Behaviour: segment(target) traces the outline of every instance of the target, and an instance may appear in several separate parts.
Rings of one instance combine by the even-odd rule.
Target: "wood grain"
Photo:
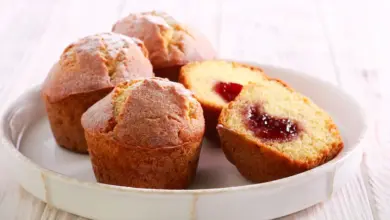
[[[134,0],[90,1],[63,0],[57,1],[44,0],[34,1],[6,1],[0,0],[0,37],[2,48],[0,52],[0,111],[27,87],[41,83],[48,70],[67,44],[85,35],[110,30],[112,24],[117,19],[131,12],[155,9],[167,11],[176,17],[202,30],[219,51],[221,57],[252,61],[291,68],[303,71],[340,86],[354,95],[365,108],[370,121],[369,140],[370,145],[366,146],[362,169],[343,189],[327,201],[281,219],[363,219],[390,219],[390,194],[389,190],[390,168],[390,88],[390,68],[387,55],[390,48],[390,34],[388,27],[390,3],[383,0],[338,1],[334,0],[298,0],[294,1],[282,0],[268,1],[264,0],[254,1],[212,0],[190,1],[169,0],[165,1],[149,0],[138,1]],[[36,199],[20,187],[9,177],[0,152],[0,219],[9,220],[18,219],[65,220],[84,219],[51,207]]]
[[[351,5],[346,2],[334,1],[328,1],[322,0],[317,2],[319,13],[327,32],[328,37],[334,60],[334,64],[337,68],[338,78],[341,85],[345,90],[354,92],[352,94],[365,108],[370,125],[369,129],[370,141],[370,146],[366,146],[363,164],[363,177],[367,187],[368,196],[375,219],[389,219],[390,195],[386,190],[389,186],[389,182],[385,181],[390,179],[390,172],[388,160],[389,150],[390,116],[388,113],[390,109],[390,91],[387,87],[390,82],[388,62],[384,60],[385,54],[390,49],[389,41],[382,41],[379,39],[389,35],[389,32],[385,29],[381,28],[382,19],[386,16],[390,5],[383,2],[385,1],[377,1],[375,5],[367,1],[359,1],[355,2],[351,11]],[[336,19],[341,17],[344,19]]]

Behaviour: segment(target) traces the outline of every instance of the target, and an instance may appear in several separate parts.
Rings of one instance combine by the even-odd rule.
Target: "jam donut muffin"
[[[169,15],[163,12],[151,11],[153,12],[146,12],[131,14],[120,20],[113,26],[112,31],[143,40],[149,52],[149,57],[153,66],[156,76],[167,78],[176,82],[181,66],[192,61],[198,61],[211,59],[215,58],[216,53],[208,40],[199,32],[181,23],[180,23]]]
[[[87,153],[87,147],[84,136],[84,132],[80,122],[81,115],[93,104],[108,94],[117,83],[127,80],[140,77],[150,77],[154,76],[152,66],[148,58],[148,53],[142,42],[137,39],[114,33],[102,33],[85,37],[69,45],[62,54],[59,60],[51,69],[43,85],[41,93],[43,98],[53,134],[57,143],[64,148],[81,153]]]
[[[82,124],[84,128],[94,172],[98,182],[115,185],[145,188],[186,189],[195,177],[205,127],[203,113],[200,103],[193,97],[191,93],[180,84],[161,78],[149,78],[151,79],[135,80],[118,85],[113,92],[87,110],[82,117]]]
[[[179,77],[179,82],[194,93],[195,96],[202,105],[206,121],[206,132],[209,137],[218,137],[216,130],[217,123],[219,115],[222,109],[239,94],[243,86],[251,82],[260,83],[268,79],[267,78],[261,69],[233,62],[218,60],[211,61],[193,62],[182,67]]]
[[[334,158],[343,149],[343,143],[338,129],[330,116],[306,97],[296,92],[279,80],[270,80],[259,84],[250,84],[245,86],[237,98],[222,110],[217,128],[220,138],[222,148],[226,156],[237,168],[242,175],[249,180],[257,183],[275,180],[293,175],[310,169],[320,165]]]

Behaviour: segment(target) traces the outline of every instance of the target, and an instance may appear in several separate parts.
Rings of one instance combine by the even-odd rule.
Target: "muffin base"
[[[131,146],[125,146],[112,138],[107,134],[96,134],[85,132],[85,136],[89,147],[89,151],[95,176],[98,182],[107,184],[132,187],[141,188],[170,189],[185,189],[190,185],[195,177],[202,143],[202,139],[196,142],[187,143],[183,145],[166,147],[151,148]]]
[[[178,79],[179,75],[182,65],[178,65],[176,66],[161,68],[157,68],[153,70],[156,76],[162,78],[167,78],[171,81],[178,82]]]
[[[104,89],[87,93],[72,95],[60,101],[53,103],[49,101],[47,96],[43,95],[44,100],[47,113],[53,135],[58,145],[68,150],[79,153],[86,154],[88,153],[86,141],[84,135],[84,130],[81,124],[81,116],[88,108],[108,94],[113,88],[107,88],[109,89]]]
[[[341,143],[333,147],[331,152],[324,152],[318,160],[310,163],[311,164],[298,161],[294,161],[280,153],[265,146],[259,145],[248,139],[243,135],[232,131],[223,127],[218,127],[218,131],[220,136],[222,149],[225,155],[236,167],[241,174],[247,179],[253,182],[259,183],[266,182],[283,178],[303,172],[320,165],[334,158],[341,151],[343,144]]]
[[[214,142],[219,146],[220,142],[217,130],[216,129],[218,123],[218,119],[221,112],[221,109],[219,109],[215,107],[210,106],[206,104],[202,104],[203,112],[204,112],[204,116],[206,123],[205,136],[209,138],[208,139]]]

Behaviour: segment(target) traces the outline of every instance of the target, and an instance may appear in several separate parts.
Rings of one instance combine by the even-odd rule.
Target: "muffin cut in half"
[[[53,66],[43,84],[41,94],[45,104],[52,132],[57,143],[64,148],[81,153],[87,153],[87,145],[84,136],[84,132],[80,122],[81,116],[90,106],[108,94],[117,83],[134,78],[154,76],[152,66],[148,58],[148,53],[141,40],[114,33],[101,33],[87,36],[69,45],[62,54],[59,61]]]
[[[205,127],[203,113],[200,103],[192,96],[191,92],[178,83],[157,77],[143,80],[134,80],[120,84],[108,95],[85,112],[82,117],[82,124],[84,128],[94,172],[98,182],[115,185],[146,188],[182,189],[188,187],[195,176]]]
[[[177,81],[178,75],[181,67],[187,63],[193,61],[197,61],[213,59],[216,57],[216,53],[210,42],[205,37],[205,36],[196,30],[176,20],[171,16],[164,12],[151,11],[149,12],[133,13],[116,22],[113,26],[112,31],[143,40],[149,52],[149,57],[153,66],[156,76],[160,77],[167,78],[173,81]]]
[[[182,67],[179,77],[179,82],[192,91],[197,99],[203,106],[206,123],[206,130],[207,136],[214,138],[218,136],[216,129],[218,118],[222,109],[239,94],[243,86],[248,84],[249,82],[260,83],[268,79],[261,69],[243,64],[228,61],[218,60],[210,60],[212,61],[194,62],[186,65]]]
[[[280,80],[270,80],[257,84],[250,84],[245,86],[235,101],[231,102],[222,110],[217,128],[220,138],[222,148],[226,156],[237,168],[242,175],[249,180],[257,183],[275,180],[297,174],[320,165],[334,158],[343,148],[343,143],[338,129],[328,114],[306,97],[292,89]]]

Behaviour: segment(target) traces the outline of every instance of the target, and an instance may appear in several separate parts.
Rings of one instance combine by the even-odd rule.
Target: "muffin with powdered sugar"
[[[94,172],[98,182],[109,184],[134,187],[147,188],[181,189],[187,188],[195,177],[205,126],[203,111],[199,102],[193,97],[192,93],[180,84],[161,78],[150,78],[121,83],[111,93],[88,109],[82,116],[82,124],[85,130],[85,134],[89,149]]]
[[[209,40],[199,31],[181,22],[164,12],[158,11],[147,11],[149,12],[132,13],[116,22],[113,26],[112,31],[114,32],[141,39],[144,43],[150,54],[149,58],[153,66],[156,76],[160,77],[167,78],[173,81],[177,81],[181,67],[189,62],[213,59],[218,55]]]
[[[57,143],[64,148],[81,153],[87,153],[87,145],[85,141],[84,134],[80,121],[81,116],[89,107],[112,91],[115,85],[121,82],[141,77],[150,77],[154,76],[152,66],[148,58],[148,52],[141,40],[114,33],[100,33],[93,35],[87,36],[69,45],[63,52],[58,62],[56,62],[50,71],[43,85],[41,94],[45,104],[50,124],[51,129]]]

